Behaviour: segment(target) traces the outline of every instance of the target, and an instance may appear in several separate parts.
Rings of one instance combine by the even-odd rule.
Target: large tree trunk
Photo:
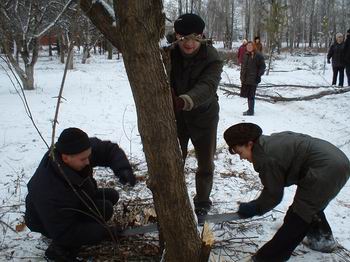
[[[147,1],[141,0],[128,1],[124,0],[114,0],[115,9],[118,19],[115,27],[113,25],[114,19],[98,1],[93,4],[91,0],[81,0],[80,5],[94,23],[111,43],[121,51],[135,101],[138,118],[138,128],[143,143],[149,174],[148,185],[152,192],[159,223],[165,242],[166,250],[165,257],[166,261],[200,261],[201,242],[188,195],[183,172],[183,163],[177,139],[175,120],[169,87],[159,48],[159,41],[164,33],[164,15],[162,11],[162,0]]]

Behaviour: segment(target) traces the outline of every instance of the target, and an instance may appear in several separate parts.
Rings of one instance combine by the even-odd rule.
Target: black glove
[[[261,76],[257,76],[256,81],[256,82],[258,85],[261,81]]]
[[[254,216],[257,215],[258,212],[257,211],[256,205],[254,201],[250,201],[252,202],[244,203],[240,203],[238,211],[239,216],[242,218],[249,218]]]
[[[330,59],[328,59],[327,62],[329,65],[331,63]]]
[[[119,177],[120,182],[124,185],[128,183],[132,186],[134,186],[136,183],[136,178],[131,169],[124,169],[117,172],[117,176]]]

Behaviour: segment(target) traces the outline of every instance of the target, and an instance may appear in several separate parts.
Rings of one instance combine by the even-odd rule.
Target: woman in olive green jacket
[[[290,131],[273,134],[269,136],[262,135],[261,127],[251,123],[241,123],[230,127],[224,132],[224,137],[231,153],[240,155],[241,159],[245,159],[251,162],[258,173],[263,186],[263,190],[258,198],[248,203],[240,203],[238,212],[242,217],[247,218],[257,215],[261,215],[271,210],[280,203],[283,197],[284,188],[293,185],[297,185],[296,193],[292,204],[289,208],[284,219],[284,223],[272,239],[261,248],[253,257],[253,261],[263,261],[276,262],[288,260],[293,251],[306,235],[310,248],[323,252],[331,252],[336,245],[329,225],[323,211],[332,199],[336,196],[347,181],[350,175],[350,165],[349,160],[343,152],[329,142],[303,134],[295,133]]]

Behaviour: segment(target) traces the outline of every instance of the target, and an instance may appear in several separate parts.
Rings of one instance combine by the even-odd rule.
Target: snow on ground
[[[242,116],[247,107],[246,100],[239,97],[227,97],[221,89],[218,93],[221,107],[218,134],[218,146],[216,164],[216,172],[212,197],[214,203],[213,212],[222,212],[237,209],[237,201],[248,201],[257,197],[259,190],[258,178],[251,165],[247,162],[240,161],[238,157],[229,155],[222,136],[224,130],[234,123],[249,121],[260,124],[265,134],[288,130],[305,133],[330,141],[342,150],[350,158],[350,93],[328,96],[315,100],[301,102],[269,103],[256,100],[256,115],[252,117]],[[0,171],[0,261],[43,261],[43,254],[47,244],[40,238],[40,234],[32,233],[27,229],[18,233],[12,231],[22,220],[26,190],[26,183],[31,177],[47,148],[40,139],[26,114],[21,101],[10,82],[4,70],[0,68]],[[76,60],[75,69],[68,73],[63,95],[65,99],[61,106],[57,136],[65,128],[74,126],[84,129],[89,135],[118,142],[133,162],[142,162],[140,174],[146,172],[141,141],[138,134],[136,112],[131,91],[122,60],[108,60],[103,56],[95,56],[85,65]],[[40,58],[35,70],[36,90],[25,93],[35,121],[47,142],[50,143],[52,121],[56,104],[56,98],[62,78],[64,65],[60,64],[56,58],[49,58],[43,54]],[[264,219],[247,222],[253,225],[237,235],[233,225],[223,228],[212,225],[218,240],[237,237],[252,237],[250,245],[240,243],[232,244],[241,251],[236,257],[231,249],[219,246],[214,250],[216,261],[238,261],[249,252],[253,252],[271,238],[283,221],[284,214],[293,199],[295,187],[286,188],[283,202],[266,215]],[[304,57],[282,54],[274,63],[272,72],[267,76],[262,76],[262,84],[296,84],[318,86],[329,86],[332,72],[328,64],[323,75],[324,54]],[[348,183],[325,211],[334,232],[335,239],[346,248],[350,249],[349,207],[350,189]],[[300,244],[290,261],[344,261],[340,254],[320,254]],[[278,93],[288,97],[308,95],[325,89],[271,88],[265,92]],[[186,162],[187,180],[190,198],[195,194],[194,177],[195,160],[192,155]],[[237,67],[225,67],[221,82],[239,84],[239,71]],[[141,190],[140,196],[150,196],[149,191],[142,182],[134,190]],[[121,189],[121,195],[129,195]]]

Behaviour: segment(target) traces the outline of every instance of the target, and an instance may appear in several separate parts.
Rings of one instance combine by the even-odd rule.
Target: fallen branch
[[[350,91],[350,87],[344,87],[346,88],[341,88],[323,91],[319,92],[315,94],[306,96],[298,97],[292,97],[274,96],[270,95],[256,94],[255,99],[257,100],[261,100],[272,103],[281,102],[303,101],[307,101],[324,97],[324,96],[333,95],[345,93]],[[226,89],[221,87],[220,90],[223,90],[225,95],[235,95],[239,97],[240,93]]]
[[[333,87],[328,85],[324,86],[319,85],[317,86],[310,86],[291,84],[259,84],[258,88],[264,88],[281,87],[292,87],[299,88],[312,89],[327,88],[331,88]],[[241,86],[236,84],[226,83],[220,83],[220,86],[225,87],[238,88],[239,90]]]

